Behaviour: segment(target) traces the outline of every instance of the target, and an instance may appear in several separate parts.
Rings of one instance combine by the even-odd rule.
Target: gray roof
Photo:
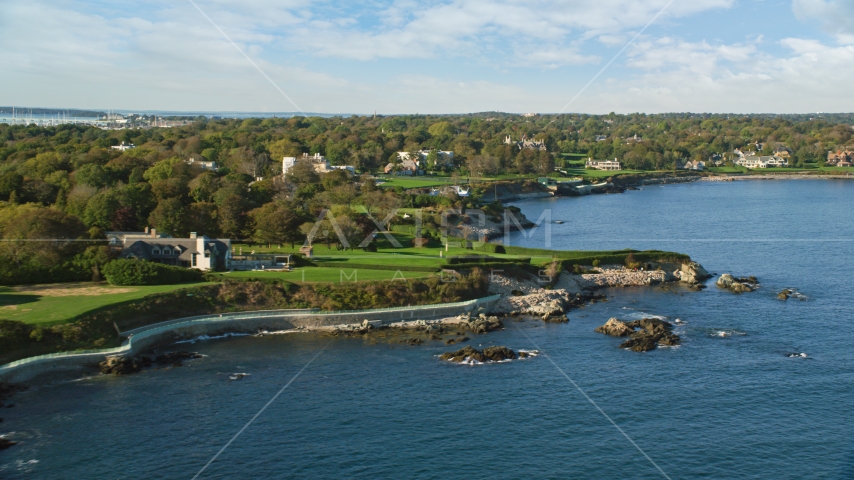
[[[132,257],[146,260],[175,259],[190,261],[193,254],[206,253],[219,257],[224,256],[229,249],[230,240],[209,239],[205,238],[204,245],[204,251],[199,251],[197,239],[152,238],[148,239],[139,239],[124,245],[120,258]],[[163,254],[166,250],[170,254]]]

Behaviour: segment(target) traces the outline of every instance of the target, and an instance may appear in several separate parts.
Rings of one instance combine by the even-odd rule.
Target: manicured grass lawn
[[[609,171],[595,170],[588,170],[584,168],[565,168],[561,170],[566,171],[569,176],[579,176],[599,178],[609,177],[617,175],[650,173],[654,172],[648,172],[632,170]]]
[[[302,267],[290,272],[269,272],[247,271],[236,271],[222,274],[222,278],[278,279],[296,283],[309,282],[317,282],[350,283],[368,281],[405,280],[430,276],[433,273],[425,272],[399,272],[391,270],[374,270],[359,268],[355,269],[344,268]]]
[[[729,167],[723,166],[725,167],[710,167],[705,170],[712,173],[746,173],[746,169],[742,167]]]
[[[0,318],[34,324],[52,324],[63,323],[89,311],[112,304],[138,299],[150,294],[167,292],[207,284],[200,283],[173,285],[121,287],[111,286],[105,283],[87,283],[82,283],[24,286],[18,287],[0,287]]]
[[[420,176],[416,177],[398,176],[391,176],[387,177],[378,177],[377,180],[384,182],[379,186],[386,188],[402,187],[407,189],[412,188],[421,188],[437,186],[453,185],[454,183],[450,178],[446,177]]]

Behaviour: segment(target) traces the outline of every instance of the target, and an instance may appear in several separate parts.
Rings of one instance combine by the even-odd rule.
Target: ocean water
[[[713,287],[698,293],[675,286],[606,290],[609,300],[570,312],[570,324],[548,325],[538,321],[506,321],[506,330],[472,337],[472,345],[505,345],[514,349],[537,349],[549,355],[502,364],[465,366],[443,363],[435,356],[452,348],[435,341],[416,348],[383,339],[331,338],[308,334],[229,338],[181,346],[207,355],[182,367],[149,371],[128,377],[98,377],[32,389],[13,398],[16,407],[0,411],[0,432],[21,443],[0,453],[0,478],[192,478],[270,401],[269,405],[197,478],[486,478],[854,478],[854,332],[850,282],[854,251],[854,183],[841,181],[755,181],[647,187],[623,194],[519,202],[531,220],[550,208],[552,216],[551,249],[657,248],[688,253],[711,272],[758,276],[761,289],[737,296]],[[621,340],[592,332],[609,318],[634,319],[654,315],[685,321],[676,329],[684,344],[638,354],[617,348]],[[545,227],[528,237],[514,233],[511,244],[545,247]],[[809,301],[777,301],[776,292],[791,286],[809,297]],[[251,374],[238,382],[227,379],[234,371]],[[807,353],[807,358],[788,358],[790,353]]]

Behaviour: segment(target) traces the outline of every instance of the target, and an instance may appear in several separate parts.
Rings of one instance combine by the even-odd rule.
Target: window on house
[[[153,249],[151,254],[158,255],[160,254],[160,250],[158,249]]]
[[[195,254],[192,254],[191,263],[192,267],[196,267],[197,265],[197,254],[193,253]]]
[[[163,249],[162,253],[164,254],[162,255],[171,255],[171,250],[167,249]]]
[[[211,255],[210,252],[205,252],[204,255],[205,258],[210,258]]]

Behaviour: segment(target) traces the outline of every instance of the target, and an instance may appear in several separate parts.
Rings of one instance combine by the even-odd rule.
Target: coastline
[[[737,175],[724,175],[704,176],[700,178],[700,181],[719,182],[749,180],[854,180],[854,171],[850,174],[842,175],[797,174],[791,174],[781,173],[777,174]]]
[[[128,339],[122,347],[97,351],[67,352],[26,359],[0,366],[0,382],[13,384],[65,378],[93,372],[99,363],[117,357],[131,361],[152,351],[199,339],[238,335],[266,335],[274,333],[310,332],[333,334],[363,334],[378,330],[421,331],[429,335],[441,334],[444,327],[481,334],[503,327],[500,317],[525,315],[540,318],[545,322],[568,323],[568,311],[605,299],[595,290],[612,287],[649,286],[679,281],[678,275],[669,273],[672,268],[681,268],[675,264],[655,264],[655,270],[636,271],[617,265],[603,266],[598,271],[580,274],[563,272],[553,285],[542,285],[534,275],[522,280],[493,274],[488,297],[445,305],[427,305],[376,310],[340,312],[297,311],[243,312],[228,315],[214,315],[167,321],[124,333]]]

